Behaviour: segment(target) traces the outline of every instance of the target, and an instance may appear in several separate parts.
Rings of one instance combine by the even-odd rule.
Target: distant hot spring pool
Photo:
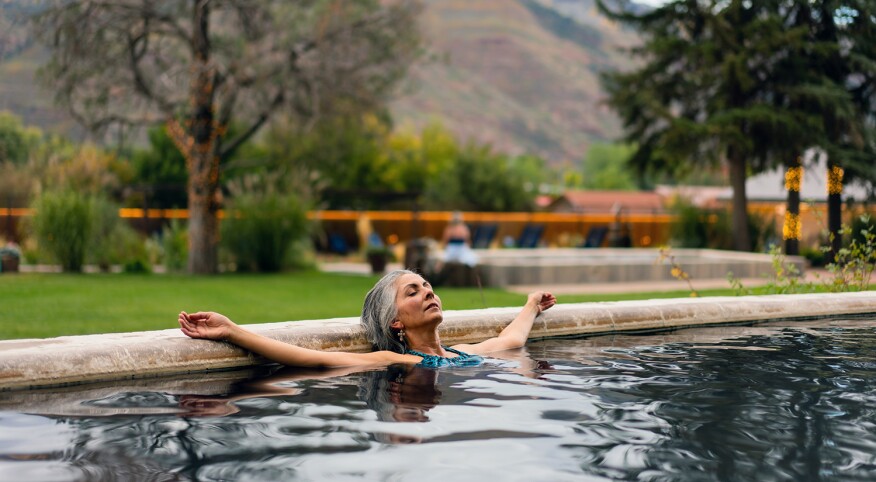
[[[848,319],[689,329],[647,336],[620,335],[541,341],[477,368],[432,370],[397,367],[382,370],[337,372],[265,368],[253,371],[73,388],[0,393],[0,480],[400,480],[423,481],[491,480],[549,481],[572,480],[874,480],[876,462],[876,320]]]

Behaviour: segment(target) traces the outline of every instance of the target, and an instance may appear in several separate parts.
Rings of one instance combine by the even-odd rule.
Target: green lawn
[[[67,335],[164,329],[175,327],[178,311],[212,310],[224,313],[239,323],[263,323],[295,320],[358,316],[364,296],[377,278],[316,272],[300,272],[295,274],[255,275],[230,274],[208,277],[173,275],[90,274],[83,275],[22,273],[13,275],[0,275],[0,339],[39,338]],[[437,289],[445,308],[450,310],[523,305],[526,296],[497,289],[484,289],[483,294],[476,288],[442,288]],[[558,297],[561,303],[678,297],[689,297],[687,290],[674,292],[609,295],[566,295]],[[706,291],[701,295],[724,295],[733,293],[729,289]]]

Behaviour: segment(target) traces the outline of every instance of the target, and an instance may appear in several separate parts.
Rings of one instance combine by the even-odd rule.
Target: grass
[[[293,274],[255,275],[228,274],[208,277],[177,275],[90,274],[81,275],[24,273],[0,276],[0,339],[41,338],[68,335],[153,330],[175,328],[178,311],[210,310],[222,312],[240,324],[359,316],[364,295],[378,277],[312,272],[301,272]],[[441,287],[438,292],[447,310],[523,305],[526,296],[495,289],[459,288]],[[688,297],[690,292],[682,290],[669,292],[595,295],[566,295],[559,297],[562,303],[681,297]],[[705,296],[732,295],[732,289],[700,292]]]

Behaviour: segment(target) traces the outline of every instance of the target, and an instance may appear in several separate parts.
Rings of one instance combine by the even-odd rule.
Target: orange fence
[[[509,213],[483,212],[465,212],[464,221],[473,228],[486,224],[491,224],[497,227],[494,243],[498,244],[506,237],[517,239],[527,225],[542,225],[541,243],[550,246],[575,246],[581,244],[591,228],[603,226],[627,233],[634,246],[647,246],[663,244],[667,241],[668,227],[673,217],[667,214],[623,214],[617,217],[611,214],[545,213],[514,212]],[[331,233],[345,238],[351,246],[358,246],[363,223],[367,223],[367,230],[374,231],[390,244],[403,243],[411,239],[423,237],[439,239],[452,214],[450,211],[310,211],[307,217],[316,222],[318,237]],[[119,216],[126,219],[136,228],[145,232],[159,231],[166,220],[188,218],[187,209],[155,209],[125,208],[119,210]],[[16,227],[20,218],[32,215],[31,208],[0,208],[0,225],[4,225],[7,237],[16,237]],[[220,210],[220,218],[225,214]]]
[[[550,246],[579,246],[594,227],[608,227],[628,234],[632,245],[637,247],[658,246],[668,243],[669,226],[675,216],[663,213],[623,213],[619,216],[605,213],[479,212],[466,212],[463,219],[472,228],[491,223],[497,227],[494,244],[501,243],[506,236],[516,240],[528,224],[543,226],[541,243]],[[318,239],[324,240],[328,234],[340,235],[352,247],[359,246],[363,223],[391,244],[403,243],[411,239],[423,237],[439,239],[452,214],[450,211],[369,211],[335,210],[333,211],[309,211],[308,218],[316,222]],[[140,231],[148,233],[159,231],[168,220],[188,218],[188,209],[154,209],[124,208],[119,210],[119,215]],[[801,218],[803,222],[803,244],[814,245],[826,227],[825,205],[804,203],[801,207]],[[17,227],[21,219],[32,214],[32,208],[0,208],[0,236],[20,241]],[[751,202],[748,211],[775,223],[777,237],[780,239],[785,204],[774,202]],[[849,223],[852,217],[861,214],[862,209],[849,209],[843,204],[843,221]],[[220,218],[225,214],[220,210]]]

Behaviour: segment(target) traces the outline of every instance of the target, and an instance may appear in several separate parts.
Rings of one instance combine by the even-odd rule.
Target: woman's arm
[[[545,292],[533,292],[528,295],[527,301],[520,313],[498,336],[476,344],[464,344],[453,347],[470,354],[483,354],[495,351],[499,351],[522,347],[526,343],[534,321],[538,315],[556,304],[556,299],[552,294]]]
[[[365,353],[337,352],[327,352],[300,347],[262,336],[242,328],[223,315],[213,312],[199,312],[191,314],[180,312],[179,321],[182,332],[192,338],[226,341],[276,362],[285,365],[307,367],[335,367],[365,365],[384,365],[392,363],[418,363],[422,357],[400,354],[388,351]]]

